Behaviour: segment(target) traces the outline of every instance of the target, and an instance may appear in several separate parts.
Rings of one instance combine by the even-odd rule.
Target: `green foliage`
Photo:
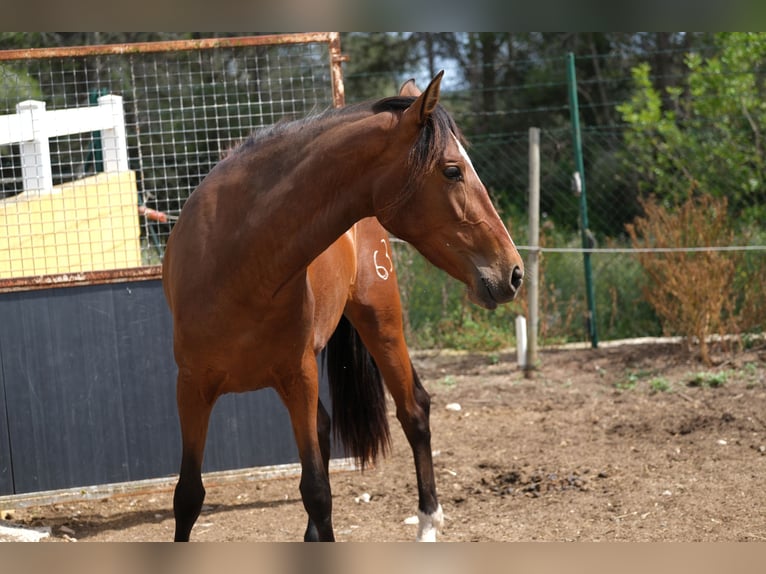
[[[718,388],[724,386],[728,380],[730,375],[730,371],[720,371],[718,372],[704,371],[691,374],[687,384],[688,386],[693,387]]]
[[[411,345],[422,348],[447,347],[489,351],[515,346],[515,317],[526,314],[527,291],[523,288],[516,302],[491,311],[482,310],[467,299],[464,286],[427,262],[415,249],[406,244],[397,243],[394,248],[408,338]],[[647,281],[645,272],[634,258],[619,254],[593,257],[594,274],[602,287],[597,289],[597,316],[599,332],[604,340],[661,334],[661,326],[652,308],[642,298],[642,287]],[[538,329],[540,340],[543,344],[586,340],[587,334],[585,325],[584,278],[582,258],[580,254],[550,252],[542,255],[540,274],[540,313]],[[557,245],[577,245],[577,239],[548,228],[543,239]],[[525,229],[518,227],[511,232],[519,245],[524,241]]]
[[[619,252],[598,254],[591,258],[596,287],[596,314],[599,337],[604,340],[613,340],[627,338],[650,336],[660,336],[662,332],[662,325],[653,308],[644,296],[644,289],[649,281],[647,274],[636,258]],[[625,247],[624,242],[610,242],[610,247]],[[584,279],[582,290],[584,293]],[[579,275],[584,273],[581,269]]]
[[[344,33],[341,40],[344,52],[353,54],[344,71],[345,89],[353,101],[358,101],[395,95],[403,82],[412,77],[417,65],[417,51],[413,50],[412,41],[405,33],[378,33]],[[421,85],[421,90],[426,86]]]
[[[0,115],[16,113],[15,107],[18,102],[29,99],[41,99],[42,93],[39,82],[25,71],[17,67],[0,63]]]
[[[650,80],[651,67],[644,62],[633,69],[634,91],[629,99],[617,108],[629,128],[625,134],[624,167],[635,177],[638,188],[643,194],[653,193],[662,201],[677,203],[683,200],[690,188],[717,197],[727,197],[731,210],[745,222],[762,221],[766,216],[766,149],[762,134],[766,124],[765,88],[762,63],[766,57],[766,33],[727,33],[716,35],[716,54],[707,57],[691,52],[686,59],[687,73],[677,85],[669,86],[661,93]]]
[[[633,391],[639,389],[644,389],[651,394],[662,393],[671,391],[672,386],[669,380],[662,376],[652,376],[653,372],[646,370],[637,370],[639,371],[628,370],[618,379],[614,383],[615,389],[621,391]]]
[[[463,285],[429,263],[413,247],[397,242],[394,246],[398,279],[400,284],[408,339],[411,345],[422,348],[457,348],[469,350],[495,350],[509,346],[514,342],[515,317],[523,312],[520,301],[500,307],[494,311],[488,311],[480,308],[469,301]]]
[[[738,311],[739,331],[744,335],[743,345],[747,346],[748,342],[746,335],[750,333],[762,333],[766,327],[766,294],[763,289],[753,288],[754,285],[761,286],[766,284],[766,258],[763,251],[745,251],[739,258],[733,281],[732,292],[736,294],[735,307]],[[749,227],[740,231],[742,242],[752,245],[766,245],[766,231],[761,224],[754,223]]]
[[[639,247],[677,247],[744,244],[763,244],[762,222],[766,219],[766,148],[762,133],[766,125],[766,88],[762,63],[766,57],[766,33],[724,33],[715,35],[715,51],[706,56],[692,51],[686,56],[686,72],[681,81],[660,91],[652,80],[648,63],[633,68],[634,91],[628,101],[617,107],[629,128],[625,133],[624,168],[642,196],[656,198],[643,205],[647,217],[636,219],[636,225],[641,225]],[[761,251],[730,254],[653,254],[639,257],[657,289],[646,290],[647,298],[662,317],[665,330],[697,338],[703,360],[709,361],[705,337],[717,331],[742,332],[761,330],[766,323],[766,298],[761,290],[751,288],[766,281],[766,264]],[[721,284],[711,285],[715,277]]]
[[[651,393],[658,393],[669,392],[671,389],[671,383],[664,377],[654,377],[649,382],[649,388]]]
[[[637,260],[620,252],[594,254],[591,258],[593,274],[596,284],[596,323],[600,338],[604,340],[661,335],[661,325],[653,309],[643,297],[643,287],[649,281],[646,273]],[[584,294],[585,288],[583,258],[580,253],[547,252],[541,257],[540,334],[543,339],[549,341],[582,341],[587,333],[585,318],[587,312]],[[573,248],[582,246],[579,236],[567,231],[559,231],[550,224],[545,224],[543,231],[542,244]],[[605,247],[628,247],[627,241],[610,241]]]
[[[630,391],[635,390],[641,378],[641,374],[630,372],[628,372],[621,378],[615,381],[614,385],[617,390],[624,391]]]

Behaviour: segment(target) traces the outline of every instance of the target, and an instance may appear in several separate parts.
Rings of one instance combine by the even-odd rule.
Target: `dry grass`
[[[663,322],[663,328],[667,334],[683,335],[689,342],[698,341],[700,358],[706,364],[710,364],[709,338],[712,334],[738,333],[739,322],[735,312],[737,297],[735,290],[735,276],[742,253],[708,250],[704,251],[643,252],[637,255],[651,282],[645,289],[645,296]],[[635,248],[677,248],[731,246],[735,244],[735,234],[728,216],[726,200],[705,195],[689,197],[685,203],[671,210],[653,199],[642,201],[645,215],[626,227]]]

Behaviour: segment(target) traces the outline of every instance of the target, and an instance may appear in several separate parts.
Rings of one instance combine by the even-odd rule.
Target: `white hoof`
[[[441,505],[439,505],[436,511],[429,515],[424,514],[422,511],[418,511],[419,526],[417,538],[417,542],[436,542],[437,531],[443,527],[444,521],[443,511]]]

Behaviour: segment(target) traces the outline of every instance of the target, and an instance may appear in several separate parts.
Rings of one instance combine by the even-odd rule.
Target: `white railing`
[[[128,171],[128,160],[125,123],[122,97],[117,95],[106,95],[98,98],[98,106],[93,106],[47,111],[45,102],[33,100],[26,100],[16,105],[16,114],[0,116],[0,145],[16,143],[20,143],[23,186],[24,191],[50,191],[53,186],[49,138],[88,132],[100,131],[102,144],[104,172]]]

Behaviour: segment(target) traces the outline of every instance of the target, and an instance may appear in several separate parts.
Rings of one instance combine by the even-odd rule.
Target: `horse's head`
[[[486,308],[493,309],[500,303],[512,300],[517,294],[523,279],[523,262],[508,232],[497,213],[465,150],[460,132],[447,112],[438,103],[442,71],[421,94],[412,81],[403,84],[399,98],[383,99],[380,104],[403,108],[393,134],[395,146],[401,146],[403,157],[398,166],[408,166],[404,190],[378,189],[375,199],[376,216],[390,232],[415,246],[428,260],[467,285],[471,300]]]

